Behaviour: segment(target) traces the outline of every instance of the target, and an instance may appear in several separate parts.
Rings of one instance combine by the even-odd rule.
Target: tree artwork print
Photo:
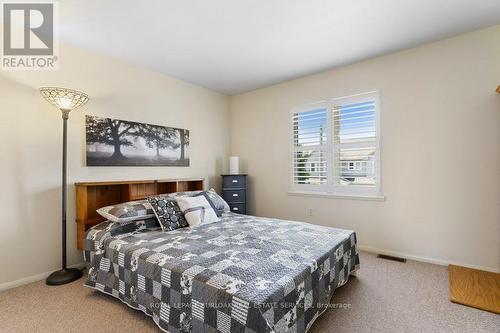
[[[189,166],[189,131],[184,129],[161,126],[86,115],[86,166]]]

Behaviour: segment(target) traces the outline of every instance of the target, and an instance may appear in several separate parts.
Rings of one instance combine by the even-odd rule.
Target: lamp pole
[[[66,243],[67,241],[66,236],[67,214],[67,122],[69,118],[69,114],[70,110],[61,109],[63,122],[63,144],[62,148],[63,152],[62,163],[62,269],[65,270],[67,269],[67,262]]]

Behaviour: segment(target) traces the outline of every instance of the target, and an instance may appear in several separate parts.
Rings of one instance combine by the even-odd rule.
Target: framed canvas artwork
[[[189,166],[189,130],[149,124],[86,115],[86,166]]]

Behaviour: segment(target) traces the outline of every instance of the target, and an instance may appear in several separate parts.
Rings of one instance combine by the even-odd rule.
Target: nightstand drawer
[[[246,192],[243,188],[242,190],[225,190],[223,194],[223,197],[226,202],[231,203],[242,203],[246,202]]]
[[[231,212],[236,213],[242,214],[246,214],[246,204],[244,203],[229,203],[229,205]]]
[[[223,187],[224,189],[231,188],[246,188],[246,178],[245,176],[237,175],[227,175],[229,176],[224,176],[223,181]]]

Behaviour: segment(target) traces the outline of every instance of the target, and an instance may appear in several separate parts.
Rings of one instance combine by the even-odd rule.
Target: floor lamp
[[[85,93],[69,89],[53,87],[44,87],[39,89],[43,97],[49,102],[61,110],[63,122],[63,147],[62,170],[62,269],[54,272],[46,280],[47,285],[62,285],[77,280],[82,276],[82,272],[78,269],[72,268],[67,268],[66,247],[66,220],[67,198],[67,185],[66,181],[67,167],[67,122],[70,111],[82,106],[88,102],[89,98]]]

